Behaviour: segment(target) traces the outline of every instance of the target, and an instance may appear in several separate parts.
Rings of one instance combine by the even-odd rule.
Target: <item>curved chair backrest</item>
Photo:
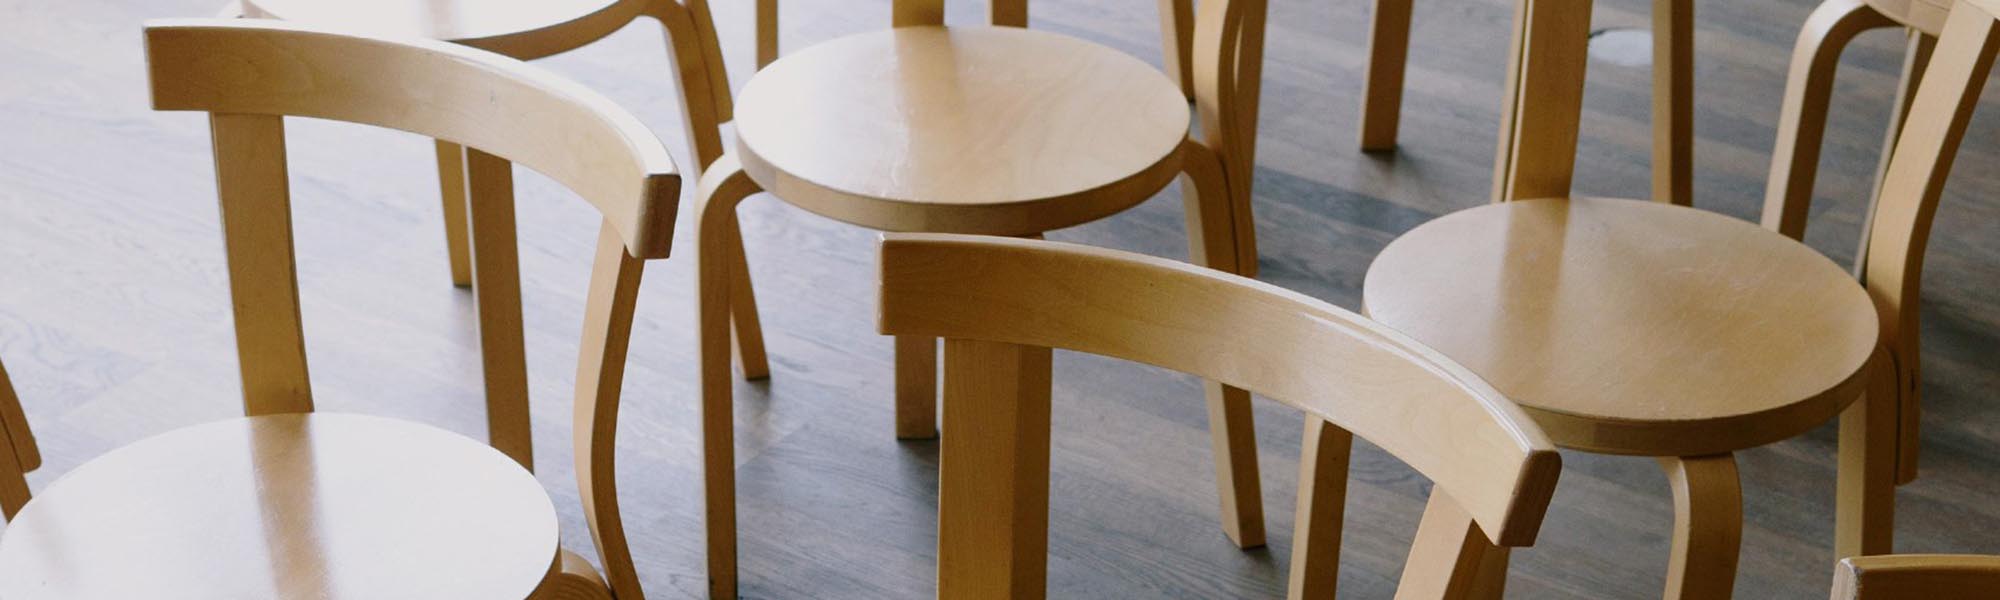
[[[1936,600],[1950,598],[1990,597],[2000,586],[2000,556],[1964,555],[1883,555],[1842,559],[1836,567],[1831,600]]]
[[[1922,266],[1938,201],[2000,46],[2000,3],[1993,0],[1967,0],[1956,3],[1947,20],[1910,107],[1909,116],[1897,139],[1868,234],[1866,256],[1860,274],[1881,319],[1881,337],[1895,363],[1899,398],[1903,406],[1899,460],[1903,479],[1915,476],[1917,422],[1916,409],[1921,388],[1919,378],[1919,313]]]
[[[1261,393],[1370,441],[1427,477],[1468,515],[1491,543],[1503,546],[1532,545],[1556,481],[1561,462],[1551,443],[1522,410],[1470,372],[1403,335],[1353,313],[1274,286],[1183,263],[1103,249],[1028,240],[945,235],[891,235],[882,244],[881,331],[886,334],[946,337],[946,415],[961,402],[1010,402],[1009,390],[954,387],[953,378],[1028,382],[1011,392],[1047,396],[1048,362],[1025,361],[1020,377],[979,372],[1007,361],[971,364],[951,358],[955,348],[1060,348],[1147,363]],[[966,434],[954,430],[945,434],[946,442]],[[955,390],[975,397],[949,396]]]
[[[31,496],[24,475],[40,466],[41,462],[38,446],[34,439],[17,396],[3,364],[0,364],[0,514],[10,521]]]
[[[468,167],[506,171],[510,159],[548,175],[591,203],[603,216],[585,312],[574,419],[577,470],[586,516],[618,598],[642,598],[617,508],[613,463],[617,408],[632,315],[644,258],[663,258],[668,252],[681,180],[670,157],[656,137],[632,116],[600,95],[517,60],[444,42],[351,36],[297,24],[265,20],[169,20],[148,23],[145,36],[155,109],[209,112],[247,415],[312,411],[294,260],[282,117],[315,117],[398,129],[463,144],[468,150]],[[468,212],[471,221],[513,229],[512,205],[479,200],[503,195],[473,193]]]

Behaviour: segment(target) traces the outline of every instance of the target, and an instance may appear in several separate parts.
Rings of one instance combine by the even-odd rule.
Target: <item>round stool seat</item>
[[[1867,5],[1886,16],[1906,26],[1914,28],[1930,36],[1937,36],[1941,34],[1946,17],[1954,3],[1950,0],[1864,0]]]
[[[328,598],[333,599],[526,599],[551,571],[558,554],[558,526],[553,504],[532,475],[499,452],[463,436],[419,424],[368,416],[315,413],[242,418],[179,429],[114,450],[71,471],[26,505],[0,537],[0,597],[17,600]]]
[[[1880,325],[1871,300],[1853,277],[1809,247],[1741,220],[1691,208],[1631,200],[1576,198],[1507,202],[1462,211],[1425,223],[1391,243],[1371,265],[1363,287],[1366,313],[1465,365],[1529,411],[1559,445],[1597,452],[1654,456],[1693,456],[1730,452],[1796,436],[1831,419],[1862,391],[1864,365],[1874,352]]]
[[[776,61],[757,74],[736,98],[737,150],[745,173],[761,187],[790,203],[831,218],[881,230],[1026,235],[1076,225],[1110,215],[1141,202],[1168,184],[1180,171],[1180,146],[1189,133],[1189,108],[1178,87],[1156,68],[1116,50],[1062,35],[1009,27],[908,27],[854,35],[813,46]]]
[[[543,57],[571,50],[606,36],[635,19],[644,3],[626,0],[239,0],[245,16],[337,27],[346,30],[387,37],[409,37],[441,40],[479,48],[523,60]]]

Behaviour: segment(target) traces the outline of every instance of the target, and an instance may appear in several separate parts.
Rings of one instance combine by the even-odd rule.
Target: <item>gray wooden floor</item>
[[[48,454],[37,488],[86,459],[154,432],[237,414],[239,398],[205,124],[199,116],[148,111],[137,27],[144,18],[212,15],[215,0],[0,1],[0,348]],[[746,598],[918,598],[933,589],[936,444],[891,438],[889,340],[873,334],[873,234],[755,198],[743,217],[772,355],[773,379],[739,386],[743,582]],[[1256,206],[1264,280],[1353,307],[1369,259],[1400,231],[1486,199],[1510,6],[1501,0],[1419,1],[1402,147],[1395,155],[1360,155],[1353,141],[1368,3],[1363,0],[1277,0],[1271,10]],[[1193,379],[1131,364],[1065,354],[1057,359],[1050,586],[1053,597],[1281,597],[1285,583],[1299,424],[1297,413],[1259,400],[1257,414],[1271,543],[1267,549],[1237,551],[1218,531],[1201,395]],[[449,287],[428,142],[400,134],[306,121],[291,136],[305,314],[321,409],[400,416],[483,436],[476,339],[469,292]],[[1901,491],[1900,550],[2000,553],[2000,417],[1987,409],[2000,387],[2000,284],[2000,113],[1979,114],[1937,220],[1925,291],[1926,413],[1923,478]],[[697,473],[691,261],[678,257],[649,269],[632,351],[619,459],[627,518],[645,585],[654,598],[697,597],[703,588]],[[1539,546],[1517,553],[1509,588],[1515,598],[1642,598],[1659,594],[1672,516],[1664,479],[1650,460],[1571,454]],[[1758,212],[1790,46],[1810,0],[1699,3],[1697,206],[1749,219]],[[588,208],[537,175],[522,171],[520,233],[540,475],[562,508],[567,546],[589,548],[571,477],[567,409],[595,218]],[[1737,586],[1739,598],[1824,598],[1830,571],[1833,435],[1827,430],[1741,455],[1747,528]],[[1899,33],[1865,33],[1844,62],[1809,242],[1839,261],[1850,258],[1902,47]],[[1374,448],[1356,455],[1341,583],[1349,598],[1389,597],[1429,484]],[[1642,195],[1647,191],[1647,72],[1600,61],[1592,66],[1577,187],[1582,193]],[[597,45],[542,63],[633,108],[683,157],[677,104],[657,27],[636,25]],[[1154,3],[1143,0],[1038,0],[1033,26],[1087,37],[1157,61]],[[1179,204],[1169,193],[1125,214],[1049,237],[1178,257],[1183,250]],[[784,37],[789,47],[886,25],[885,0],[787,0]],[[717,11],[738,87],[749,73],[748,2],[719,1]],[[1647,2],[1607,0],[1596,10],[1598,27],[1644,27]],[[976,20],[983,3],[960,3],[953,19]]]

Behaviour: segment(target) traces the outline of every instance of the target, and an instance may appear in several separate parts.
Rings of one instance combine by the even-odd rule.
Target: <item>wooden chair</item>
[[[1831,600],[1937,600],[1941,599],[1991,597],[2000,587],[2000,556],[1962,555],[1886,555],[1842,559],[1835,570]]]
[[[5,369],[4,364],[0,364],[0,436],[5,436],[0,441],[0,515],[10,521],[32,496],[24,475],[41,466],[40,452],[24,414],[22,407]]]
[[[1693,128],[1694,12],[1693,0],[1652,0],[1652,68],[1653,200],[1686,206],[1692,203]],[[1364,80],[1358,144],[1364,152],[1394,151],[1397,142],[1413,0],[1374,0]],[[1197,0],[1158,0],[1167,70],[1185,82],[1189,77],[1190,29],[1186,24]]]
[[[1901,75],[1864,219],[1853,274],[1865,282],[1869,275],[1870,255],[1876,243],[1872,234],[1899,135],[1908,120],[1917,87],[1931,61],[1951,3],[1946,0],[1828,0],[1812,12],[1797,41],[1787,81],[1762,216],[1763,226],[1795,239],[1803,239],[1811,206],[1835,72],[1841,52],[1858,33],[1873,29],[1898,26],[1907,28],[1908,42]],[[1908,482],[1916,477],[1919,452],[1917,408],[1921,390],[1916,377],[1920,357],[1916,344],[1890,346],[1899,380],[1908,386],[1900,389],[1907,412],[1902,420],[1898,456],[1898,482]],[[1914,336],[1916,313],[1914,305],[1910,308],[1908,331]]]
[[[550,56],[597,42],[642,17],[653,17],[663,28],[685,110],[684,118],[693,155],[714,157],[721,153],[722,143],[717,123],[729,119],[730,89],[706,0],[240,0],[223,9],[222,15],[282,20],[394,38],[436,39],[486,50],[524,61]],[[512,259],[479,266],[490,274],[474,281],[470,244],[491,243],[494,253],[513,254],[514,232],[469,228],[464,211],[467,194],[504,196],[490,201],[512,202],[508,171],[468,169],[465,148],[446,139],[435,142],[453,284],[475,287],[491,444],[532,470],[533,458],[526,407],[528,393],[517,267]]]
[[[1360,435],[1435,483],[1399,587],[1397,598],[1463,598],[1487,583],[1483,564],[1502,547],[1532,545],[1560,470],[1560,457],[1528,415],[1470,372],[1401,334],[1337,307],[1268,284],[1158,258],[1068,244],[963,235],[891,234],[881,245],[881,332],[945,338],[945,430],[940,465],[939,598],[1041,598],[1045,592],[1052,348],[1097,354],[1154,365],[1256,391],[1307,413],[1290,585],[1290,597],[1332,597],[1337,573],[1347,466],[1352,437]]]
[[[667,151],[635,118],[582,87],[498,55],[443,43],[355,37],[300,25],[251,20],[179,20],[149,23],[144,33],[155,109],[209,112],[247,416],[175,430],[107,453],[65,475],[22,509],[0,539],[0,596],[12,599],[313,597],[318,598],[642,598],[619,514],[613,459],[619,391],[643,260],[667,255],[680,181]],[[311,117],[390,127],[469,147],[467,170],[505,183],[513,161],[537,170],[578,193],[604,215],[585,311],[575,406],[574,438],[580,496],[606,577],[559,545],[556,509],[531,473],[494,448],[443,430],[391,419],[315,411],[305,354],[294,261],[284,142],[283,116]],[[475,226],[511,232],[514,208],[499,195],[471,194],[466,215]],[[514,253],[476,239],[471,247],[475,278],[484,276],[489,252]],[[2,411],[17,450],[15,415]]]
[[[1222,271],[1252,275],[1257,261],[1249,209],[1254,112],[1257,68],[1263,0],[1221,0],[1205,4],[1196,24],[1198,113],[1203,139],[1191,139],[1188,104],[1170,79],[1137,58],[1072,37],[1009,26],[943,27],[943,0],[896,0],[891,29],[844,37],[792,53],[761,70],[735,98],[736,147],[717,159],[697,155],[705,169],[696,202],[700,336],[711,597],[733,597],[735,568],[731,342],[745,378],[768,375],[736,211],[740,201],[761,190],[824,217],[879,230],[1033,236],[1106,217],[1146,200],[1182,176],[1191,253],[1196,262]],[[1224,531],[1239,546],[1258,546],[1265,541],[1248,392],[1211,385],[1208,390]],[[936,436],[937,340],[919,336],[896,339],[896,432],[901,439]],[[1025,0],[998,0],[995,14],[1003,24],[1025,24]]]
[[[1923,256],[1939,193],[2000,41],[1993,0],[1962,3],[1950,16],[1896,146],[1870,236],[1865,288],[1824,257],[1786,236],[1726,217],[1682,207],[1609,199],[1569,197],[1581,95],[1589,3],[1525,0],[1520,7],[1527,43],[1515,39],[1522,76],[1509,98],[1498,184],[1507,202],[1461,211],[1416,228],[1387,247],[1370,268],[1364,287],[1364,304],[1373,317],[1466,364],[1528,410],[1559,445],[1593,452],[1661,457],[1675,495],[1676,521],[1667,587],[1668,597],[1727,598],[1733,585],[1740,535],[1741,499],[1732,452],[1797,436],[1840,414],[1835,548],[1839,557],[1891,552],[1899,438],[1914,418],[1914,372],[1904,370],[1916,347],[1916,302]]]

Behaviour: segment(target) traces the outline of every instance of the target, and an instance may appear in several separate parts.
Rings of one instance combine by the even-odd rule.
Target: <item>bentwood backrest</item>
[[[1373,443],[1435,482],[1434,492],[1454,501],[1493,545],[1522,547],[1533,543],[1560,470],[1560,460],[1549,440],[1521,409],[1466,369],[1401,334],[1348,311],[1281,288],[1179,262],[1090,247],[1018,239],[944,235],[891,234],[882,245],[881,332],[946,338],[946,413],[963,403],[1030,404],[1025,399],[1049,395],[1047,349],[1060,348],[1151,364],[1249,390],[1287,404]],[[949,470],[953,440],[974,433],[950,429],[944,459]],[[941,536],[952,537],[954,521],[942,515]],[[941,489],[941,503],[953,502],[955,490]]]
[[[1836,567],[1831,600],[1940,600],[1950,598],[1976,598],[1991,597],[2000,587],[2000,556],[1964,555],[1883,555],[1843,559]]]
[[[38,447],[34,439],[17,396],[3,364],[0,364],[0,513],[10,520],[31,497],[24,475],[40,466],[41,460]]]
[[[1993,0],[1961,0],[1951,9],[1895,146],[1874,215],[1860,276],[1881,317],[1881,338],[1895,365],[1900,404],[1899,471],[1903,480],[1914,478],[1917,452],[1919,382],[1919,305],[1922,265],[1939,198],[2000,46],[2000,3]]]
[[[295,270],[285,152],[283,116],[313,117],[393,128],[461,144],[470,149],[467,168],[507,169],[509,160],[543,173],[585,199],[603,215],[586,308],[575,404],[574,437],[578,476],[587,519],[615,591],[620,598],[641,598],[618,512],[612,454],[622,373],[643,259],[667,256],[681,180],[665,148],[639,121],[598,94],[513,59],[443,42],[356,37],[289,23],[264,20],[174,20],[148,23],[145,36],[155,109],[209,112],[247,414],[254,415],[312,411]],[[473,201],[468,218],[513,227],[511,204]]]

